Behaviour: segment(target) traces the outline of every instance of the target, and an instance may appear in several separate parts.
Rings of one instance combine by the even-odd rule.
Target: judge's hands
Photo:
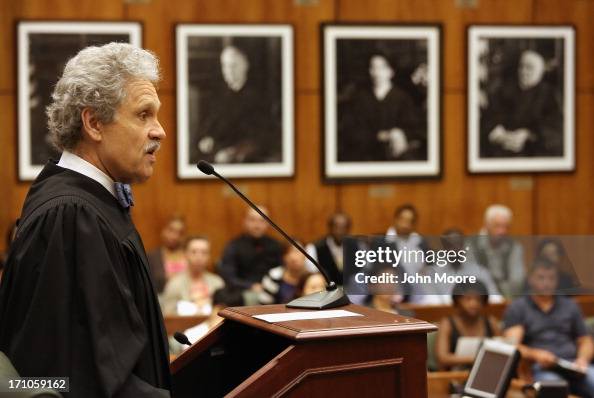
[[[522,151],[531,134],[529,130],[524,128],[511,131],[506,130],[502,125],[497,125],[489,134],[488,138],[491,143],[499,145],[504,149],[516,153],[518,153]]]
[[[214,139],[209,136],[208,136],[201,138],[198,144],[198,149],[203,153],[207,153],[205,154],[211,153],[214,147]]]
[[[536,349],[531,349],[531,355],[532,359],[536,362],[543,368],[550,368],[556,364],[557,358],[554,354],[548,351],[542,349],[538,349],[534,348]]]
[[[399,157],[406,152],[409,148],[408,141],[406,135],[402,129],[397,128],[393,128],[389,130],[381,130],[377,135],[377,139],[381,142],[388,142],[390,150],[390,154],[395,158]]]

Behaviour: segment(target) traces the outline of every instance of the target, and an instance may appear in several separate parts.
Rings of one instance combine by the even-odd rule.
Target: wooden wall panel
[[[594,200],[593,184],[594,180],[594,160],[592,156],[594,145],[594,137],[592,133],[594,126],[594,97],[592,93],[578,95],[576,99],[577,113],[576,127],[577,131],[577,171],[572,174],[558,174],[542,175],[537,177],[536,190],[537,194],[534,205],[534,210],[536,217],[536,232],[542,234],[592,234],[594,229],[594,211],[592,207]]]
[[[281,225],[301,239],[310,240],[324,233],[326,215],[340,208],[353,215],[355,233],[383,232],[391,222],[394,207],[405,202],[412,202],[420,209],[419,231],[434,235],[455,225],[469,234],[481,228],[483,208],[496,201],[512,207],[516,215],[513,232],[519,234],[542,233],[594,233],[594,213],[589,207],[594,195],[591,191],[594,163],[592,159],[594,117],[591,111],[594,105],[594,61],[593,0],[520,0],[516,1],[478,0],[476,8],[457,8],[455,0],[319,0],[308,6],[300,6],[293,0],[151,0],[146,4],[127,4],[118,0],[95,2],[88,0],[21,1],[0,0],[0,57],[4,60],[0,73],[0,157],[2,161],[0,184],[3,203],[0,207],[0,232],[4,233],[10,221],[18,215],[29,184],[16,182],[16,107],[14,25],[17,19],[41,19],[138,20],[144,24],[144,44],[161,58],[165,79],[158,91],[163,105],[160,117],[168,135],[159,154],[155,174],[149,183],[134,188],[137,203],[133,215],[147,247],[152,248],[158,243],[160,227],[171,213],[185,213],[191,233],[204,233],[211,236],[216,257],[226,240],[240,231],[245,205],[218,181],[179,181],[175,176],[175,79],[174,24],[180,22],[213,23],[291,23],[295,30],[295,63],[296,175],[294,179],[240,180],[239,187],[257,202],[267,206]],[[320,181],[320,94],[319,23],[324,22],[354,22],[435,22],[443,24],[444,97],[443,118],[444,157],[442,178],[438,180],[403,180],[387,182],[328,185]],[[576,26],[578,38],[578,172],[571,174],[471,175],[466,172],[466,27],[474,23],[532,23],[570,23]]]

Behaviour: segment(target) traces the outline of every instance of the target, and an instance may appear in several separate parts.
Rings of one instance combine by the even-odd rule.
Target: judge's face
[[[157,118],[158,111],[161,105],[154,86],[151,82],[144,80],[132,80],[125,87],[126,95],[119,106],[111,123],[102,126],[101,141],[98,150],[100,161],[107,172],[115,181],[125,183],[136,183],[145,181],[153,174],[153,167],[156,161],[156,153],[160,146],[160,142],[166,135]]]
[[[210,261],[210,245],[208,241],[203,239],[194,239],[187,243],[185,254],[191,272],[198,273],[204,271],[207,267]]]
[[[382,56],[376,55],[371,58],[369,68],[369,72],[373,85],[376,86],[385,84],[389,84],[394,75],[394,71],[386,59]]]
[[[543,58],[538,53],[530,51],[525,51],[522,55],[520,59],[518,74],[520,86],[524,90],[536,86],[542,79],[545,70],[545,66]]]
[[[231,90],[237,91],[241,89],[247,80],[247,75],[249,67],[249,63],[245,55],[235,47],[226,47],[221,54],[221,67],[224,80]]]

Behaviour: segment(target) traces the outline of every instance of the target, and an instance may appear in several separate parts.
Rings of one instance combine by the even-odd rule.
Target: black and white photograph
[[[468,32],[468,168],[472,173],[571,171],[575,169],[575,129],[574,125],[575,75],[575,32],[572,26],[470,26]]]
[[[294,175],[294,157],[293,30],[290,25],[214,25],[179,24],[176,28],[177,86],[177,163],[178,177],[182,179],[207,178],[195,166],[201,160],[211,162],[223,176],[242,178],[287,177]]]
[[[436,177],[440,175],[441,116],[440,25],[333,25],[323,25],[324,133],[324,172],[326,181],[338,180],[413,177]]]
[[[50,102],[51,93],[68,60],[80,50],[88,46],[105,44],[111,42],[127,42],[141,47],[142,25],[134,22],[55,22],[20,21],[18,25],[17,45],[18,53],[18,109],[19,179],[25,181],[34,180],[49,159],[59,159],[60,154],[48,141],[47,117],[45,111]]]

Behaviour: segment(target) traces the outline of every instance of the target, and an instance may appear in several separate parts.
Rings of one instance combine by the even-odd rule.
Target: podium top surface
[[[343,337],[366,336],[386,334],[397,334],[426,333],[438,330],[433,324],[405,316],[397,315],[353,304],[337,308],[363,315],[363,316],[322,319],[296,320],[271,323],[252,317],[257,315],[311,311],[309,310],[288,308],[282,305],[270,305],[235,307],[229,307],[222,310],[218,315],[228,319],[291,339],[300,341]]]

